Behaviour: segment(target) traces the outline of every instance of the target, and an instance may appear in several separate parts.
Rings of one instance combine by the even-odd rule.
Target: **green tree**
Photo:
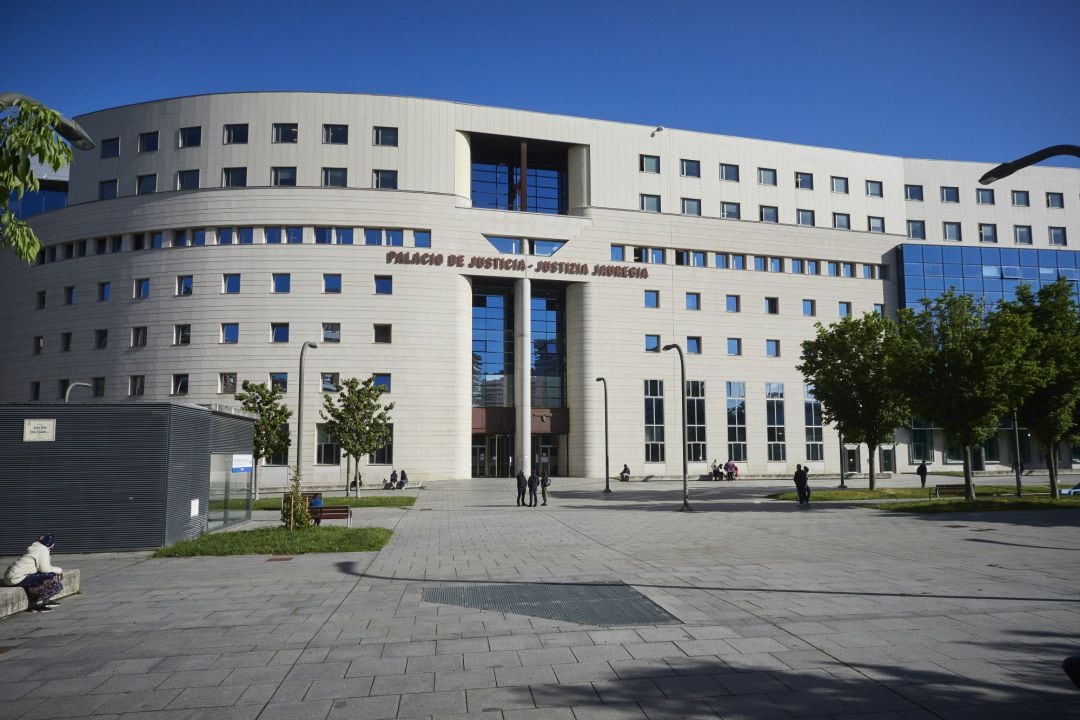
[[[898,353],[897,378],[908,396],[912,412],[932,421],[963,448],[964,475],[967,499],[975,499],[972,477],[972,449],[981,445],[997,432],[1000,422],[1038,383],[1039,372],[1036,364],[1025,356],[1025,350],[1034,340],[1034,333],[1028,318],[1016,313],[984,312],[971,296],[950,290],[932,302],[924,299],[921,311],[902,309],[898,318],[901,346]]]
[[[306,528],[312,526],[312,520],[307,503],[305,503],[300,484],[299,474],[294,467],[290,467],[290,481],[289,485],[290,491],[287,497],[283,501],[281,511],[281,518],[284,525],[290,530]]]
[[[836,426],[845,441],[867,444],[869,452],[869,489],[876,489],[875,460],[877,449],[881,444],[893,441],[895,428],[905,423],[909,413],[906,396],[897,391],[892,375],[898,344],[898,332],[894,322],[879,313],[868,313],[859,318],[847,317],[827,327],[817,324],[817,338],[803,342],[801,361],[797,368],[814,388],[815,397],[821,401],[824,419]]]
[[[40,241],[26,222],[16,218],[10,204],[13,195],[21,199],[25,192],[39,190],[39,182],[33,171],[32,164],[33,160],[56,171],[71,162],[72,149],[56,135],[62,120],[58,112],[33,101],[19,98],[0,111],[0,249],[13,248],[20,259],[29,262],[34,260],[40,248]]]
[[[326,430],[335,437],[343,450],[357,460],[355,473],[359,475],[359,458],[374,452],[387,444],[391,438],[390,421],[390,411],[394,408],[394,404],[383,405],[380,400],[385,388],[376,384],[373,376],[361,381],[356,378],[348,378],[340,382],[338,396],[324,395],[324,406],[320,414],[326,422]]]
[[[1065,279],[1060,279],[1054,283],[1043,286],[1036,295],[1027,284],[1018,287],[1015,301],[1002,304],[1000,312],[1015,314],[1027,319],[1035,331],[1032,341],[1024,350],[1027,359],[1037,364],[1041,371],[1040,383],[1020,404],[1018,411],[1021,421],[1035,437],[1047,460],[1052,498],[1059,497],[1057,462],[1060,445],[1072,435],[1077,409],[1080,404],[1080,308],[1075,300],[1073,283]]]
[[[277,453],[287,450],[290,445],[290,436],[287,430],[287,424],[292,412],[285,404],[280,390],[266,385],[244,381],[240,392],[235,396],[244,410],[258,416],[254,425],[253,451],[255,462],[253,469],[254,498],[259,498],[258,490],[257,475],[259,461],[268,460]]]

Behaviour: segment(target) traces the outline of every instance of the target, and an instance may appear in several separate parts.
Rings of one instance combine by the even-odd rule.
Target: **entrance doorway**
[[[895,472],[895,451],[893,447],[883,447],[880,448],[880,470],[883,472]]]
[[[559,474],[559,436],[552,434],[533,434],[532,439],[532,449],[533,469],[535,473],[554,476]]]
[[[844,456],[844,466],[843,471],[846,473],[860,473],[860,454],[858,446],[854,448],[849,448],[845,447]]]
[[[513,476],[511,460],[514,448],[514,436],[510,434],[472,434],[472,455],[471,471],[472,477],[509,477]]]

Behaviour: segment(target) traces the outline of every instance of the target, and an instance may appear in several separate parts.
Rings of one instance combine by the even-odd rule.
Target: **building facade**
[[[403,467],[413,479],[502,477],[533,468],[564,476],[603,477],[606,421],[614,471],[627,463],[635,476],[680,476],[684,440],[692,478],[732,457],[749,476],[789,475],[798,462],[816,472],[865,471],[866,449],[842,445],[797,369],[801,342],[845,314],[888,312],[954,286],[995,301],[1023,282],[1037,284],[1080,271],[1080,170],[1032,167],[987,189],[976,182],[989,165],[903,158],[423,99],[348,94],[259,92],[184,97],[105,110],[77,118],[99,149],[75,153],[67,207],[31,218],[45,248],[34,266],[2,258],[5,342],[0,402],[55,402],[76,380],[93,386],[72,395],[87,402],[182,400],[227,405],[243,380],[279,385],[293,410],[291,450],[259,473],[269,483],[283,483],[301,441],[306,482],[342,484],[351,463],[319,424],[322,400],[343,378],[375,376],[395,405],[392,443],[358,462],[366,480],[377,481]],[[959,459],[941,432],[916,419],[878,459],[885,471]],[[984,450],[986,465],[1012,463],[1010,432]],[[300,383],[304,383],[303,438],[296,439]],[[686,387],[680,387],[680,362],[672,343],[685,354]],[[1040,463],[1024,434],[1026,465]],[[299,374],[301,347],[309,340],[304,372]]]

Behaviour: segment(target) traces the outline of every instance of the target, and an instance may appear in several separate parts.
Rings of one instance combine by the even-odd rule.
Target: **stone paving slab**
[[[365,509],[362,524],[389,526],[396,534],[382,552],[302,556],[270,563],[265,556],[161,559],[130,553],[58,557],[59,564],[82,570],[82,592],[50,614],[19,613],[0,622],[0,720],[73,717],[137,720],[267,720],[297,718],[476,718],[502,720],[613,718],[872,718],[876,720],[1078,718],[1080,694],[1059,670],[1062,657],[1080,653],[1080,599],[1076,591],[1080,514],[1062,511],[906,516],[832,503],[806,507],[763,500],[763,482],[691,483],[692,514],[678,513],[682,487],[672,483],[620,484],[605,498],[596,482],[560,480],[546,508],[516,509],[510,481],[478,480],[426,485],[413,509]],[[424,588],[502,583],[614,583],[627,583],[677,618],[680,624],[604,627],[424,602]]]

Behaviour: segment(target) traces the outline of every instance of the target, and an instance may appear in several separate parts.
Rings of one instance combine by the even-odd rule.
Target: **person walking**
[[[919,477],[922,489],[926,487],[926,482],[928,473],[928,469],[925,461],[922,461],[918,467],[917,466],[916,472]]]
[[[801,464],[798,464],[793,478],[797,493],[798,501],[800,505],[804,504],[809,505],[808,473]]]
[[[551,478],[546,472],[542,474],[540,482],[543,504],[545,507],[548,503],[548,488],[551,484]]]
[[[538,503],[537,494],[537,490],[540,481],[538,476],[533,471],[528,477],[527,484],[529,496],[529,507],[536,507]]]
[[[49,612],[59,605],[51,599],[63,590],[62,582],[63,574],[62,568],[51,564],[50,553],[55,543],[53,535],[45,533],[27,548],[26,552],[7,568],[3,577],[3,585],[23,587],[28,597],[30,611]]]
[[[526,506],[525,496],[527,485],[527,480],[523,471],[519,469],[516,476],[517,488],[517,506]]]

